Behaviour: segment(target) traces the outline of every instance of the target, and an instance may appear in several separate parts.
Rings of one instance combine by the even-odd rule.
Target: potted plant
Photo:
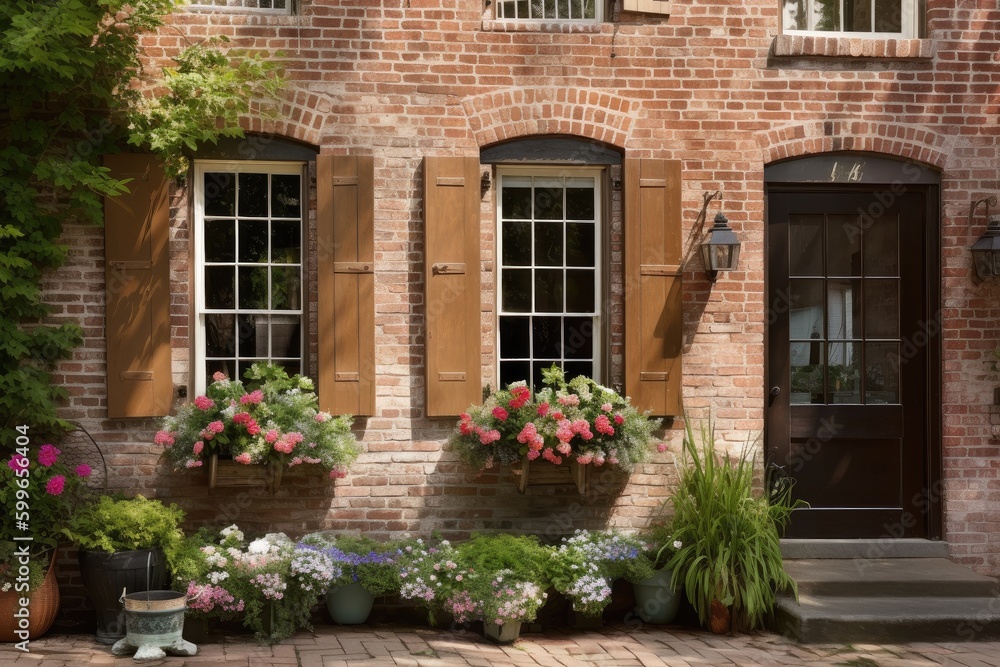
[[[340,570],[340,575],[331,582],[326,594],[326,606],[334,622],[344,625],[365,623],[377,597],[400,591],[399,573],[394,560],[400,553],[399,548],[392,544],[383,544],[369,538],[328,533],[315,533],[304,537],[297,548],[317,551],[328,557]]]
[[[697,439],[689,420],[685,430],[682,467],[677,490],[670,500],[673,509],[672,526],[673,539],[681,543],[666,566],[673,570],[674,584],[682,584],[701,622],[717,632],[727,632],[730,626],[746,631],[760,627],[774,605],[777,590],[787,588],[795,592],[795,583],[783,569],[778,528],[789,520],[792,510],[802,505],[800,501],[791,502],[791,487],[769,496],[753,486],[757,458],[746,448],[736,457],[716,454],[713,429],[705,425]]]
[[[548,565],[549,577],[556,590],[571,601],[573,612],[585,618],[590,616],[594,621],[576,620],[575,625],[599,625],[601,614],[611,601],[613,580],[629,575],[637,566],[636,562],[642,559],[646,546],[640,539],[615,531],[595,531],[577,530],[573,536],[563,539],[559,547],[553,550]]]
[[[95,606],[97,622],[97,641],[111,645],[125,635],[124,617],[120,599],[123,590],[132,593],[163,588],[168,564],[175,560],[184,537],[179,527],[185,517],[183,511],[175,505],[166,505],[139,495],[131,499],[104,497],[77,508],[63,533],[79,546],[79,560],[83,583]]]
[[[566,465],[574,469],[574,479],[582,494],[586,489],[586,473],[605,464],[627,472],[647,458],[654,431],[660,426],[660,420],[651,419],[634,408],[626,398],[584,376],[579,376],[567,382],[561,369],[555,365],[543,371],[544,388],[533,398],[525,382],[517,382],[487,397],[482,405],[470,407],[460,418],[457,431],[449,441],[465,463],[482,470],[499,465],[522,464],[520,490],[528,483],[529,463],[540,458],[557,466]]]
[[[216,533],[202,531],[194,537],[195,550],[188,548],[174,579],[174,587],[199,598],[192,601],[188,616],[196,618],[215,617],[229,618],[240,616],[245,627],[254,631],[258,640],[272,644],[285,639],[301,628],[311,628],[311,612],[319,597],[342,572],[325,554],[313,549],[298,548],[284,533],[271,533],[249,542],[237,525],[232,525]]]
[[[320,410],[312,381],[300,375],[289,377],[283,368],[270,363],[257,362],[246,374],[247,383],[231,380],[217,372],[207,391],[179,409],[176,415],[165,418],[161,430],[155,435],[155,442],[165,447],[163,457],[177,470],[199,468],[208,463],[210,488],[220,480],[219,459],[231,460],[237,466],[267,465],[272,494],[278,489],[283,469],[304,465],[324,470],[331,478],[343,478],[360,451],[351,430],[352,418],[347,415],[336,417]]]
[[[42,444],[35,453],[31,452],[25,436],[25,444],[18,447],[4,464],[0,464],[0,504],[7,519],[0,523],[0,643],[29,639],[27,629],[20,627],[17,614],[30,618],[30,637],[35,638],[47,631],[57,616],[60,599],[55,573],[56,552],[61,532],[85,490],[83,480],[91,475],[91,467],[83,462],[70,471],[57,446]]]
[[[650,623],[665,624],[673,621],[679,609],[682,586],[674,581],[673,572],[667,565],[675,552],[683,546],[681,541],[674,539],[671,523],[654,523],[642,536],[643,547],[638,558],[631,562],[624,577],[632,583],[637,610],[640,617],[644,622]]]

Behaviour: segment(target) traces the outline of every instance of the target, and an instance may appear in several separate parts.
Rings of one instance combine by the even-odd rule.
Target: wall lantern
[[[992,196],[973,202],[969,214],[969,223],[971,227],[974,212],[980,204],[985,204],[988,223],[986,230],[972,246],[973,265],[979,279],[984,280],[993,276],[1000,275],[1000,215],[990,215],[989,210],[991,206],[996,206],[997,198]]]
[[[737,268],[741,244],[735,232],[729,227],[728,220],[720,211],[715,217],[713,226],[709,232],[707,240],[701,247],[704,264],[709,280],[714,283],[719,271],[731,271]]]

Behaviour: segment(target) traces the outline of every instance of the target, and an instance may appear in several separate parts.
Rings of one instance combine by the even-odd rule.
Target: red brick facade
[[[671,492],[674,475],[671,454],[657,454],[626,480],[610,473],[599,474],[600,493],[581,497],[568,488],[551,495],[520,494],[499,473],[477,477],[443,447],[455,420],[424,418],[422,161],[425,156],[472,155],[497,142],[543,135],[564,135],[602,142],[632,157],[682,160],[685,244],[683,401],[690,415],[714,414],[721,437],[736,446],[764,428],[764,335],[767,318],[764,284],[764,165],[788,158],[846,150],[915,160],[940,171],[942,292],[944,536],[955,559],[987,574],[1000,574],[1000,459],[990,429],[993,385],[1000,381],[988,368],[1000,336],[1000,287],[973,282],[969,248],[985,227],[981,212],[969,226],[969,202],[1000,191],[997,154],[1000,71],[1000,12],[993,2],[927,1],[925,40],[794,38],[780,35],[778,1],[674,0],[670,18],[621,13],[597,26],[521,25],[492,21],[490,3],[408,0],[393,8],[380,1],[301,0],[295,16],[183,10],[145,44],[149,58],[159,61],[180,47],[179,31],[193,38],[225,33],[238,46],[283,53],[289,83],[279,121],[250,121],[246,129],[310,144],[323,153],[375,156],[376,415],[356,422],[364,453],[346,479],[327,484],[318,477],[291,477],[276,497],[209,492],[202,474],[171,474],[156,463],[155,420],[106,420],[103,241],[100,228],[67,227],[70,263],[48,280],[47,297],[60,306],[55,317],[82,320],[87,339],[72,361],[62,364],[56,379],[71,391],[65,416],[83,422],[108,455],[112,487],[175,500],[189,510],[192,522],[225,521],[298,533],[323,526],[385,533],[509,529],[556,535],[587,526],[641,527]],[[175,386],[187,386],[190,371],[192,247],[187,189],[178,185],[171,204],[171,313]],[[722,207],[743,242],[740,269],[708,283],[693,238],[705,192],[723,191]],[[482,196],[482,325],[484,382],[495,385],[495,186]],[[621,285],[610,285],[610,382],[621,379]],[[622,192],[610,189],[610,261],[621,263]],[[310,370],[317,364],[315,266],[309,288]],[[311,209],[315,213],[315,168],[311,168]]]

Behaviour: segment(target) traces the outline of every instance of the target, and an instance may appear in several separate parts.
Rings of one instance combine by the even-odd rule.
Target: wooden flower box
[[[243,465],[231,459],[220,459],[218,454],[212,454],[208,461],[209,488],[267,488],[270,494],[274,495],[280,487],[282,475],[282,466],[272,463]]]
[[[513,469],[514,480],[519,492],[524,493],[527,487],[546,486],[575,485],[578,491],[582,495],[586,494],[589,487],[590,473],[590,466],[581,465],[571,459],[559,465],[554,464],[541,458],[530,461],[524,457],[520,469]]]

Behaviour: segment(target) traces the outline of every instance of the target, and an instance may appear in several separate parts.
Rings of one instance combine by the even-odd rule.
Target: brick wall
[[[703,191],[723,191],[722,207],[743,242],[740,269],[710,285],[696,257],[685,269],[684,401],[689,413],[703,418],[711,408],[723,439],[735,448],[764,427],[764,164],[785,158],[845,149],[916,159],[942,171],[942,303],[945,528],[954,558],[987,573],[1000,574],[1000,510],[1000,459],[989,433],[991,389],[1000,379],[987,368],[1000,333],[1000,287],[973,283],[968,248],[983,230],[984,219],[968,224],[969,201],[1000,191],[997,160],[1000,12],[993,3],[927,0],[927,40],[872,43],[862,40],[776,38],[779,26],[777,1],[676,0],[670,19],[615,13],[615,21],[592,27],[545,25],[524,29],[493,20],[480,2],[406,0],[392,8],[380,0],[302,0],[297,16],[182,11],[145,44],[150,61],[163,61],[189,37],[227,34],[237,46],[281,52],[290,84],[280,120],[248,122],[247,128],[310,143],[326,153],[374,155],[376,172],[376,246],[377,414],[356,427],[365,452],[346,479],[328,485],[316,478],[291,478],[277,496],[210,494],[199,475],[173,475],[156,466],[152,421],[105,420],[102,233],[90,227],[67,227],[72,259],[47,282],[49,299],[61,305],[55,317],[83,319],[87,341],[57,377],[72,393],[66,415],[83,421],[108,454],[112,486],[176,500],[188,509],[193,523],[221,520],[298,532],[323,526],[390,533],[439,529],[456,536],[478,529],[511,529],[557,534],[579,527],[642,526],[669,492],[674,479],[671,454],[657,454],[628,479],[603,480],[609,492],[582,497],[569,489],[521,496],[497,474],[474,475],[442,448],[454,422],[423,419],[423,326],[421,162],[424,155],[467,155],[497,141],[534,135],[565,134],[606,142],[632,156],[682,159],[685,248],[694,251]],[[174,382],[186,385],[189,366],[190,244],[186,190],[178,186],[170,229]],[[482,200],[484,381],[493,381],[495,215],[492,189]],[[316,331],[315,279],[310,281],[310,329]]]

